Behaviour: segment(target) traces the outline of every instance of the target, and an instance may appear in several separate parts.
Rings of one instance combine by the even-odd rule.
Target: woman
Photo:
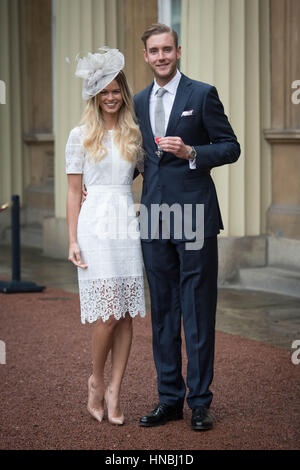
[[[134,170],[137,165],[142,171],[141,150],[142,138],[134,116],[132,97],[123,70],[125,57],[116,49],[104,48],[104,53],[90,54],[78,61],[76,76],[84,78],[82,95],[87,102],[81,125],[71,130],[66,147],[66,172],[68,176],[67,214],[69,233],[69,259],[78,269],[78,273],[81,313],[81,322],[95,323],[92,334],[92,348],[93,370],[88,382],[88,412],[101,423],[104,413],[104,402],[106,402],[109,421],[113,424],[124,424],[124,416],[120,409],[119,398],[121,385],[130,351],[132,338],[132,317],[139,315],[145,317],[145,307],[141,249],[137,221],[135,214],[131,189]],[[105,391],[104,383],[104,368],[110,349],[112,365],[110,382]],[[82,186],[84,182],[87,189],[87,197],[81,207]]]

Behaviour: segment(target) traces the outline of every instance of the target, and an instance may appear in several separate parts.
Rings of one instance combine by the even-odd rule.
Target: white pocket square
[[[194,114],[194,110],[193,109],[191,110],[187,110],[182,112],[181,117],[188,116],[190,116]]]

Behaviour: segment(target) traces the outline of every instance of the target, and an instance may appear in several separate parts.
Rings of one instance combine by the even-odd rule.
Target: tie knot
[[[161,87],[160,89],[159,87],[156,93],[157,97],[162,97],[167,91],[167,90]]]

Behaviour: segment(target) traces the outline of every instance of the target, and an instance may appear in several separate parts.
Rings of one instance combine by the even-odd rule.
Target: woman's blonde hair
[[[135,162],[137,158],[142,152],[142,138],[134,111],[132,94],[130,90],[124,73],[121,70],[115,79],[120,87],[123,103],[119,111],[118,122],[115,130],[114,141],[119,149],[122,158],[130,162]],[[93,158],[96,162],[101,160],[107,155],[107,150],[102,141],[106,132],[99,102],[99,93],[88,101],[82,117],[81,124],[85,125],[85,138],[83,144],[88,151],[88,159]]]

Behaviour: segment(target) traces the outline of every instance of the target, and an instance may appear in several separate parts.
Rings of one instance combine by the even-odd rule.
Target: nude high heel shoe
[[[97,409],[92,406],[95,392],[95,388],[92,385],[92,376],[90,376],[88,380],[88,400],[87,409],[91,416],[95,419],[100,422],[102,422],[104,414],[104,405],[102,409]]]
[[[112,424],[119,425],[123,425],[124,423],[125,418],[123,413],[118,417],[114,417],[112,416],[111,405],[109,397],[109,393],[108,388],[105,392],[105,401],[107,406],[108,416],[108,421]]]

